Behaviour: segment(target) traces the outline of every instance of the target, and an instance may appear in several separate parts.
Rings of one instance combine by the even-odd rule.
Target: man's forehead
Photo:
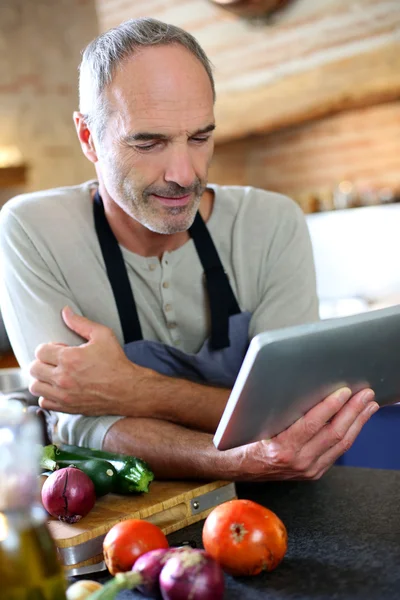
[[[167,135],[177,135],[181,133],[193,133],[214,123],[214,117],[213,102],[203,101],[193,97],[193,101],[170,101],[162,96],[159,101],[147,102],[141,94],[129,96],[118,95],[118,102],[112,102],[111,119],[117,127],[120,134],[124,136],[134,133],[143,132],[165,133]]]
[[[165,88],[161,85],[148,85],[145,87],[137,87],[133,82],[132,86],[124,85],[125,86],[111,85],[107,91],[107,98],[110,104],[121,110],[129,111],[134,108],[136,112],[141,111],[143,114],[163,111],[172,112],[188,108],[204,110],[213,109],[213,97],[197,87],[176,89]]]
[[[116,101],[110,102],[110,118],[123,136],[133,132],[150,131],[171,135],[186,132],[194,132],[205,127],[214,122],[214,109],[212,101],[205,101],[189,94],[187,100],[181,100],[172,101],[165,97],[160,97],[151,101],[140,93],[129,95],[117,94]]]

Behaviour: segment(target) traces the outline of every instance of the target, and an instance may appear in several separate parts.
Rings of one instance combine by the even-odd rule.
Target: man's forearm
[[[135,395],[125,405],[123,415],[138,418],[154,418],[173,422],[194,429],[210,433],[214,433],[224,410],[230,393],[230,389],[214,387],[195,383],[183,379],[168,377],[146,369],[146,376],[132,385]]]
[[[211,434],[191,430],[169,422],[161,421],[157,419],[143,419],[125,418],[115,423],[107,432],[103,445],[104,450],[112,452],[119,452],[138,456],[147,461],[155,474],[156,478],[173,479],[229,479],[229,470],[225,464],[224,453],[218,451],[213,445]]]

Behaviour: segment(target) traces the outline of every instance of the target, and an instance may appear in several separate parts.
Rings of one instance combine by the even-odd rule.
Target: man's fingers
[[[316,473],[316,479],[320,476],[334,464],[339,457],[351,447],[365,424],[379,408],[378,404],[374,402],[370,402],[359,415],[355,419],[342,440],[332,447],[320,457],[312,468]]]
[[[338,443],[345,439],[348,432],[357,418],[373,400],[375,395],[373,391],[369,389],[365,389],[355,394],[321,430],[307,445],[307,453],[311,456],[320,456]]]
[[[266,454],[271,464],[281,470],[289,467],[296,479],[312,479],[320,477],[344,452],[350,448],[361,429],[370,417],[379,407],[377,403],[372,401],[375,393],[369,389],[362,390],[348,400],[351,393],[349,389],[343,389],[328,397],[287,430],[278,436],[268,444]]]
[[[38,402],[40,407],[43,409],[48,410],[59,412],[65,412],[63,408],[57,403],[52,401],[45,397],[41,397]]]
[[[104,329],[104,326],[75,313],[72,310],[68,305],[62,311],[62,316],[65,323],[70,329],[86,340],[90,340],[96,332]]]
[[[35,351],[35,355],[38,360],[49,365],[54,366],[58,366],[59,362],[60,355],[66,345],[61,344],[47,343],[38,346]]]
[[[56,387],[52,386],[47,383],[39,381],[36,378],[29,386],[30,392],[35,396],[42,396],[54,402],[63,402],[64,392]]]
[[[54,370],[55,370],[54,366],[50,365],[38,360],[31,362],[29,370],[30,375],[35,379],[39,380],[41,382],[45,382],[51,384],[54,378]]]
[[[303,446],[318,434],[321,429],[325,426],[327,422],[331,420],[351,397],[352,393],[349,388],[345,387],[338,390],[320,402],[290,427],[290,436],[293,444],[299,447]]]

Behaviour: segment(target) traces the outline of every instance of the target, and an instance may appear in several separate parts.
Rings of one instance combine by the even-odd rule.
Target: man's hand
[[[49,343],[40,345],[35,351],[36,359],[30,366],[30,374],[34,379],[29,388],[32,394],[42,397],[39,405],[45,409],[76,414],[85,414],[93,416],[113,414],[124,414],[120,405],[127,393],[147,370],[132,364],[126,357],[114,333],[108,328],[76,314],[67,306],[62,313],[64,321],[69,328],[88,341],[82,345],[70,347],[63,344]]]
[[[227,452],[232,458],[229,478],[241,480],[300,479],[317,479],[332,466],[339,457],[350,448],[363,426],[380,407],[374,400],[374,392],[368,388],[352,396],[349,388],[342,388],[322,401],[286,430],[270,440],[258,442]]]
[[[90,416],[113,415],[137,418],[150,418],[168,421],[201,431],[214,432],[222,415],[230,390],[203,385],[182,379],[164,376],[151,369],[136,365],[127,359],[112,330],[81,316],[75,314],[67,307],[61,315],[69,328],[88,341],[80,346],[69,347],[63,344],[50,343],[39,346],[36,350],[36,360],[31,364],[30,373],[34,379],[29,390],[35,395],[41,397],[39,403],[42,408],[55,411]]]

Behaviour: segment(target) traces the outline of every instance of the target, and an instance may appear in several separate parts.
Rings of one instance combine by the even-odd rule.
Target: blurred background
[[[78,183],[94,177],[92,165],[83,157],[74,130],[71,113],[78,105],[77,80],[81,49],[99,33],[131,17],[150,16],[184,27],[198,39],[214,64],[217,95],[216,115],[217,121],[215,156],[209,180],[221,184],[251,185],[288,194],[298,202],[306,213],[316,260],[320,312],[323,318],[358,312],[400,302],[400,6],[399,0],[114,0],[0,0],[0,205],[18,193]],[[3,332],[3,347],[8,344]]]

